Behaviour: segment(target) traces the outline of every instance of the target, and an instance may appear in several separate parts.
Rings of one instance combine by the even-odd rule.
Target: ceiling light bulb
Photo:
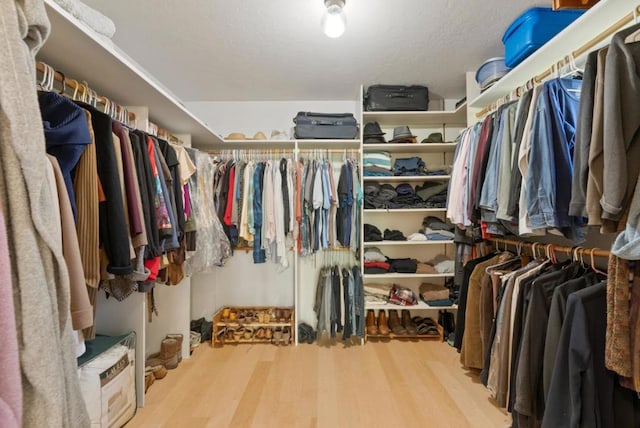
[[[338,38],[344,33],[346,26],[346,17],[343,8],[345,3],[344,0],[325,0],[325,4],[327,8],[322,18],[321,25],[324,32],[329,38]]]

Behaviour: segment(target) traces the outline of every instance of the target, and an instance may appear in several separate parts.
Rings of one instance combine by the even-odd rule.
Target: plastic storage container
[[[475,76],[476,81],[482,90],[484,90],[488,88],[510,71],[510,69],[505,64],[504,57],[498,57],[489,59],[482,64],[478,69]]]
[[[526,11],[513,22],[506,31],[502,39],[505,49],[505,64],[509,67],[514,67],[525,59],[570,24],[582,14],[585,10],[564,10],[554,11],[550,8],[545,8],[535,7]]]

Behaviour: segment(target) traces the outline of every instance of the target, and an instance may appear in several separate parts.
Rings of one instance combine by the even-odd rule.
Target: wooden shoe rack
[[[248,344],[271,343],[277,345],[289,345],[294,343],[295,325],[294,309],[290,307],[222,307],[213,317],[212,345],[237,344]],[[262,330],[262,335],[258,334]]]

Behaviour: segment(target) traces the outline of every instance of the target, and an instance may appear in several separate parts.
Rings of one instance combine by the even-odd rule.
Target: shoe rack
[[[291,307],[223,307],[213,316],[213,323],[212,346],[221,346],[228,344],[248,344],[271,343],[277,345],[289,345],[294,343],[295,321],[295,310]]]
[[[368,122],[378,122],[388,142],[392,137],[394,127],[408,125],[419,142],[432,133],[441,132],[445,143],[362,144],[363,156],[369,151],[385,151],[391,154],[393,164],[396,159],[416,156],[421,158],[428,165],[452,165],[456,144],[452,142],[466,126],[467,120],[466,103],[453,110],[405,111],[363,111],[361,119],[361,129]],[[411,339],[442,339],[443,333],[442,328],[436,323],[438,334],[395,334],[388,323],[388,315],[391,311],[405,309],[410,311],[411,318],[418,320],[425,318],[437,319],[438,310],[456,310],[458,306],[432,307],[420,300],[416,305],[405,307],[389,303],[364,303],[367,314],[373,310],[377,335],[367,333],[366,338]],[[418,231],[425,216],[434,216],[446,221],[446,208],[403,208],[401,209],[363,209],[362,224],[374,224],[382,231],[387,228],[399,230],[406,236]],[[451,241],[388,241],[362,242],[362,249],[373,246],[379,248],[387,257],[394,258],[409,257],[425,262],[442,253],[453,260],[455,252],[455,243]],[[422,282],[443,283],[449,278],[453,278],[453,274],[405,274],[399,273],[377,274],[363,274],[365,284],[395,284],[412,289],[419,297],[419,287]],[[395,186],[401,183],[408,183],[415,187],[429,181],[449,182],[450,174],[441,176],[417,176],[363,177],[363,184],[372,181]],[[382,311],[385,315],[384,326],[380,329],[377,325]],[[389,328],[388,335],[379,333]]]

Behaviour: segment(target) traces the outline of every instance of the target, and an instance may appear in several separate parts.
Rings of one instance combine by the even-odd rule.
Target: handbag
[[[415,85],[408,86],[398,85],[373,85],[368,87],[364,99],[364,109],[367,111],[427,111],[429,102],[429,92],[427,86]]]
[[[327,113],[299,112],[293,120],[295,124],[294,134],[296,139],[353,139],[357,138],[359,131],[358,124],[353,114],[349,113]]]
[[[399,286],[394,284],[392,289],[389,295],[389,302],[395,304],[403,306],[410,306],[417,305],[418,301],[417,297],[411,289]]]
[[[568,9],[588,9],[595,5],[600,0],[553,0],[553,7],[552,5],[553,10]]]

